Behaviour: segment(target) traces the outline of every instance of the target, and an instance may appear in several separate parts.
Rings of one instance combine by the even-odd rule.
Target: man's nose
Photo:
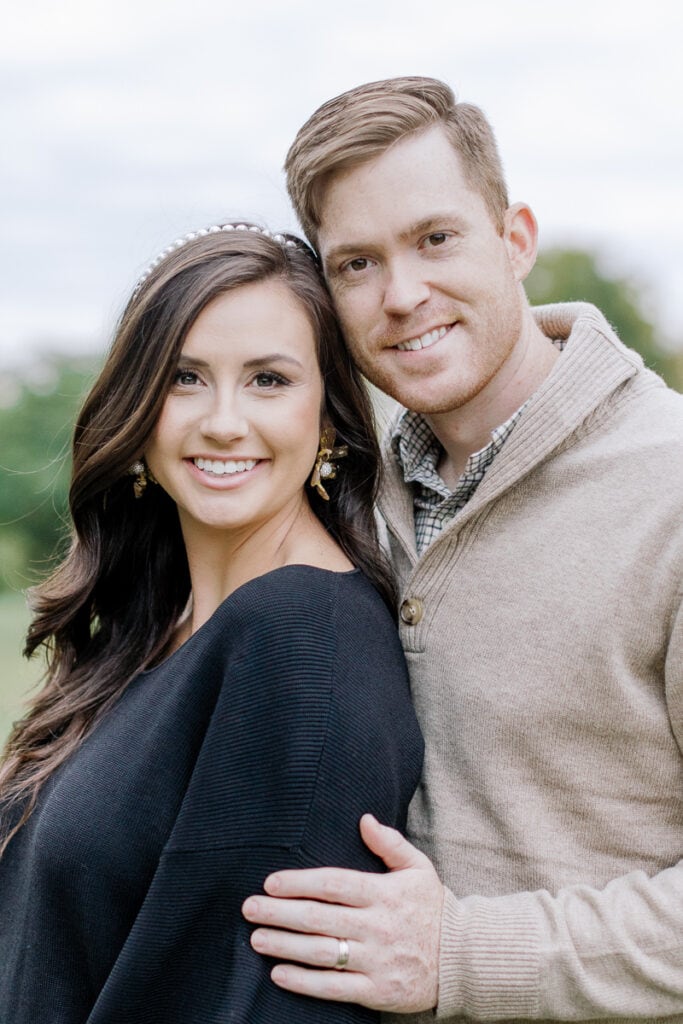
[[[412,261],[403,259],[393,261],[386,267],[383,306],[385,313],[392,315],[405,315],[410,313],[418,306],[429,298],[430,292],[429,286],[420,273],[420,268]]]

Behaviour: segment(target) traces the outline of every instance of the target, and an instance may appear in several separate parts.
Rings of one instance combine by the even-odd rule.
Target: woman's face
[[[174,381],[144,456],[151,471],[177,505],[183,531],[203,529],[244,532],[295,513],[305,499],[303,489],[312,469],[319,443],[323,387],[317,356],[315,335],[301,303],[286,285],[276,279],[243,285],[214,299],[200,314],[187,334]]]

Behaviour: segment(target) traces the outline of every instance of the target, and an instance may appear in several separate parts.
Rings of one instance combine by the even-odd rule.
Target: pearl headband
[[[310,252],[311,257],[315,256],[303,242],[297,242],[292,238],[279,233],[275,234],[264,228],[254,225],[242,223],[235,224],[230,223],[222,225],[213,225],[208,228],[203,228],[189,233],[176,239],[173,243],[160,252],[151,262],[136,284],[133,294],[137,293],[145,281],[151,274],[170,254],[196,239],[204,236],[223,232],[244,231],[260,234],[286,247],[299,248]]]

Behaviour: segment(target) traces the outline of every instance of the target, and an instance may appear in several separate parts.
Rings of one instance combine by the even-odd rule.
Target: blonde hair
[[[285,161],[288,192],[305,233],[316,248],[325,184],[334,173],[374,158],[406,136],[441,126],[461,160],[464,174],[469,185],[481,194],[499,231],[503,229],[504,214],[508,206],[508,195],[501,162],[492,128],[479,107],[457,101],[451,88],[439,80],[421,77],[401,77],[361,85],[330,100],[319,107],[298,132]]]

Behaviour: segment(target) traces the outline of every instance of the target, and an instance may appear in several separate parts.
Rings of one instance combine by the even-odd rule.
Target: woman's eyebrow
[[[245,361],[243,365],[246,369],[259,368],[275,362],[286,362],[301,368],[302,364],[295,358],[283,353],[274,352],[274,353],[261,356]],[[199,358],[195,358],[182,352],[178,359],[178,365],[185,365],[200,368],[207,368],[211,364],[205,360]]]
[[[285,362],[300,367],[303,365],[295,358],[286,354],[277,352],[251,359],[244,362],[244,367],[249,369],[262,367],[277,362]]]

